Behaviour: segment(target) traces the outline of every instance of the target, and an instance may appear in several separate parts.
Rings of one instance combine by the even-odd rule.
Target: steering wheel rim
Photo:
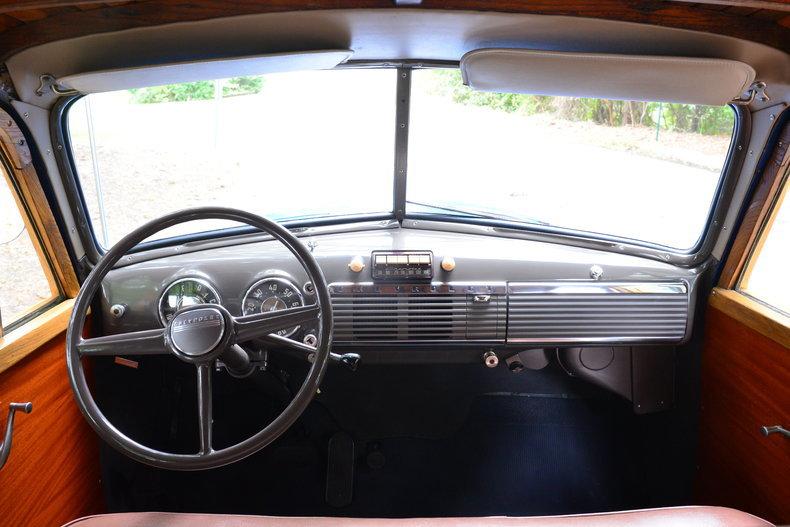
[[[81,287],[69,321],[66,338],[66,356],[69,378],[78,406],[91,426],[108,444],[133,459],[155,467],[177,470],[201,470],[219,467],[248,457],[271,443],[286,431],[302,413],[313,398],[323,377],[330,354],[333,326],[329,289],[320,267],[308,249],[289,231],[274,221],[246,212],[229,208],[205,207],[178,211],[146,223],[123,238],[105,253]],[[318,320],[318,342],[310,369],[300,389],[282,413],[258,433],[230,447],[215,451],[211,444],[212,437],[211,370],[218,355],[215,348],[202,354],[203,360],[190,360],[191,355],[176,353],[172,337],[174,321],[183,313],[182,324],[189,322],[185,317],[193,310],[214,310],[222,314],[222,338],[215,346],[228,346],[251,339],[236,340],[240,331],[247,336],[272,324],[270,318],[285,324],[284,315],[261,314],[233,317],[221,306],[212,305],[194,306],[180,310],[163,330],[151,330],[87,339],[82,337],[88,309],[103,280],[117,262],[132,248],[155,233],[178,224],[204,219],[215,219],[235,221],[255,227],[272,236],[286,247],[302,265],[313,284],[317,301],[315,305],[273,312],[282,314],[289,312],[291,317],[306,316],[317,308],[316,315],[302,320]],[[89,389],[81,359],[86,356],[148,354],[159,345],[156,331],[164,341],[165,354],[174,353],[184,360],[196,364],[198,379],[198,409],[201,449],[197,454],[179,454],[153,449],[135,441],[115,427],[100,410]],[[110,348],[114,341],[119,349],[114,354]],[[130,336],[130,340],[123,341],[123,335]]]

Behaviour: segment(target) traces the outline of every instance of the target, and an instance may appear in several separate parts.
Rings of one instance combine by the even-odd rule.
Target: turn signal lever
[[[15,412],[18,410],[28,414],[32,412],[32,405],[31,401],[26,403],[10,403],[7,421],[5,437],[3,442],[0,446],[0,470],[4,466],[10,453],[12,442],[14,419]]]

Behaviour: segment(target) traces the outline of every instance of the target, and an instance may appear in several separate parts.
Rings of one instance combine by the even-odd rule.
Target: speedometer
[[[218,292],[206,281],[199,278],[182,278],[171,283],[165,290],[159,302],[159,312],[161,323],[165,326],[179,309],[193,305],[202,304],[220,304]]]
[[[243,314],[245,315],[276,311],[303,306],[304,301],[298,287],[287,280],[280,278],[267,278],[254,283],[244,296],[242,307]],[[275,332],[278,336],[289,337],[298,330],[299,326]]]

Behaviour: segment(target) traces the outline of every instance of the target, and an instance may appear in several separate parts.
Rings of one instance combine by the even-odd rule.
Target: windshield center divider
[[[405,216],[408,154],[409,116],[410,112],[409,108],[411,92],[411,68],[398,68],[397,73],[396,100],[396,120],[394,167],[393,212],[398,222],[402,223]]]

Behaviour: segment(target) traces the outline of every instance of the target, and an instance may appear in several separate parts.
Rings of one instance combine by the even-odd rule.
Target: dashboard
[[[520,239],[402,227],[395,225],[355,230],[327,228],[300,234],[321,267],[331,291],[334,325],[333,351],[353,350],[366,360],[403,361],[454,361],[477,360],[487,351],[506,353],[526,348],[575,346],[683,344],[690,336],[699,272],[652,260],[605,251]],[[278,242],[257,235],[219,241],[195,242],[172,248],[130,255],[106,277],[102,291],[102,314],[104,333],[141,330],[162,326],[179,308],[198,303],[220,303],[236,316],[315,303],[314,292],[297,260]],[[309,324],[280,331],[280,336],[315,345],[316,327]]]

